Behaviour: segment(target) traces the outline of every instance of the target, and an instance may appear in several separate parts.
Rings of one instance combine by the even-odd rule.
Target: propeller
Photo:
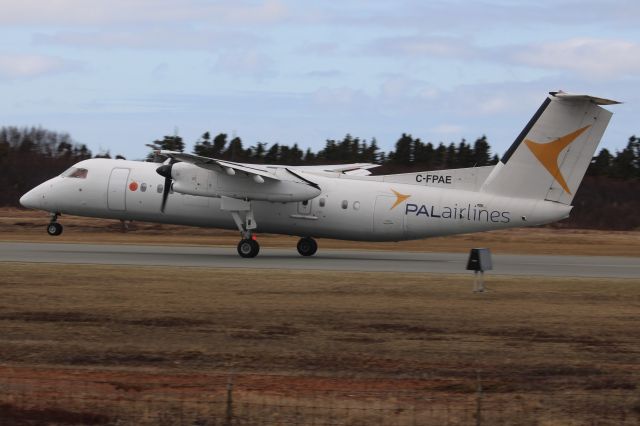
[[[165,178],[162,197],[161,212],[164,213],[165,208],[168,196],[171,188],[172,182],[172,168],[174,163],[171,159],[170,162],[159,167],[156,170],[157,173]]]

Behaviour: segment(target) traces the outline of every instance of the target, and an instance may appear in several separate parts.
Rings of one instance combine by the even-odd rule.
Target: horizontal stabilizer
[[[612,105],[619,104],[623,103],[618,101],[587,95],[579,95],[566,93],[562,91],[556,92],[550,92],[550,95],[560,99],[568,100],[585,101],[589,101],[597,105]]]

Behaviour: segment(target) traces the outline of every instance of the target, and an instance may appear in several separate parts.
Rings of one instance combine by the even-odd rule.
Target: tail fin
[[[481,191],[501,195],[521,198],[542,199],[570,204],[577,190],[613,113],[599,106],[616,104],[620,102],[583,95],[573,95],[562,92],[550,92],[550,94],[511,146],[483,184]]]

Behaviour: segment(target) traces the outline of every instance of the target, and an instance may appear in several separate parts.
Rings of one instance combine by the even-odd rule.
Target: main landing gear
[[[312,256],[317,252],[318,246],[316,241],[312,238],[308,237],[305,237],[300,239],[297,245],[297,250],[300,255],[307,257]]]
[[[244,258],[251,258],[255,257],[259,253],[260,247],[257,241],[253,237],[248,238],[244,238],[238,243],[237,250],[239,255]]]
[[[252,258],[258,255],[260,248],[258,243],[253,235],[250,232],[243,235],[248,235],[248,237],[243,239],[238,243],[237,250],[239,255],[244,258]],[[306,237],[300,239],[297,245],[297,250],[299,254],[306,257],[313,256],[317,251],[318,247],[317,242],[312,238]]]
[[[223,196],[221,199],[221,210],[230,212],[231,215],[240,233],[242,238],[237,247],[237,251],[240,256],[244,258],[253,258],[257,256],[260,250],[260,247],[253,232],[257,227],[252,207],[250,201],[235,199]],[[309,237],[305,237],[300,239],[297,245],[297,249],[299,254],[306,257],[312,256],[317,252],[318,246],[315,240]]]
[[[59,223],[57,221],[58,214],[56,213],[52,213],[51,216],[51,220],[49,224],[47,226],[47,233],[51,236],[56,236],[60,235],[63,231],[63,226]]]
[[[238,243],[237,250],[239,255],[244,258],[252,258],[258,255],[260,247],[252,231],[257,228],[250,202],[242,200],[232,199],[226,197],[222,197],[222,202],[221,209],[230,212],[235,223],[242,237],[241,241]]]

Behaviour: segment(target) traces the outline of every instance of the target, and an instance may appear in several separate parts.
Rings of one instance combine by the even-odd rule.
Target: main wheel
[[[61,234],[63,230],[63,226],[60,224],[56,222],[51,222],[47,227],[47,233],[52,236],[57,236]]]
[[[258,242],[252,239],[243,239],[238,243],[237,250],[239,255],[244,258],[252,258],[256,256],[259,252],[260,248]]]
[[[297,245],[297,249],[300,255],[305,256],[312,256],[317,252],[318,246],[315,240],[309,237],[305,237],[300,239]]]

